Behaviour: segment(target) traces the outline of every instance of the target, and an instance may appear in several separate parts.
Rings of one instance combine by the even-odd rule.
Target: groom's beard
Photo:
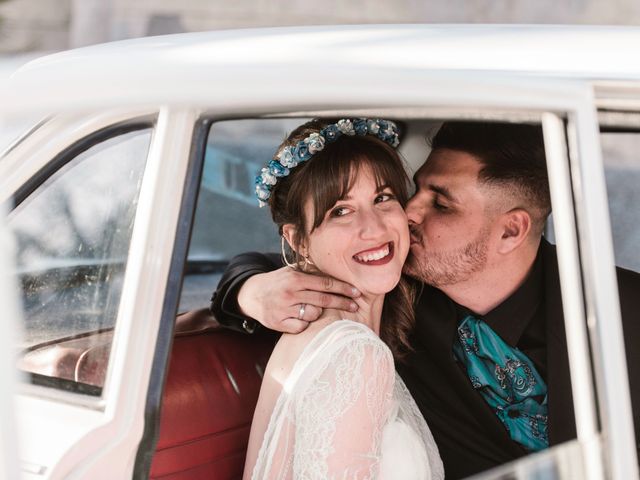
[[[475,273],[484,269],[487,262],[489,232],[488,228],[480,231],[477,237],[462,247],[457,249],[442,251],[429,251],[425,246],[421,232],[412,229],[412,237],[418,240],[419,244],[416,253],[412,247],[403,269],[404,273],[416,279],[435,287],[442,287],[456,284],[467,280]]]

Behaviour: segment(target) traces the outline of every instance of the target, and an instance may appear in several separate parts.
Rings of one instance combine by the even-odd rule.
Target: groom
[[[432,152],[414,177],[416,192],[406,207],[411,233],[411,251],[404,272],[425,283],[416,306],[416,324],[411,341],[414,348],[406,363],[396,365],[432,431],[444,463],[447,478],[462,478],[576,437],[566,341],[555,248],[541,237],[550,206],[541,128],[534,126],[492,123],[446,122],[432,140]],[[212,311],[221,323],[251,332],[260,324],[277,331],[299,332],[326,307],[353,309],[355,304],[348,298],[359,295],[351,286],[333,279],[307,275],[282,267],[279,257],[245,253],[232,260],[213,297]],[[639,312],[640,274],[618,268],[617,272],[636,432],[640,431],[640,327]]]

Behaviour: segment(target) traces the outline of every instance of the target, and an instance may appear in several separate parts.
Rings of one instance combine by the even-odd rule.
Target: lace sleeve
[[[309,376],[305,386],[297,392],[294,404],[295,443],[293,461],[293,478],[332,479],[365,479],[376,478],[379,466],[382,431],[390,413],[395,376],[393,360],[390,350],[369,331],[369,335],[358,335],[331,346],[333,351],[325,352],[326,361],[314,375]]]

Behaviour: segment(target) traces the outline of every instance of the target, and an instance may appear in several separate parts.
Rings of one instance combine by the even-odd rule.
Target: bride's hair
[[[407,204],[409,179],[402,160],[394,148],[372,135],[343,135],[310,158],[291,169],[289,175],[279,178],[272,188],[268,202],[274,222],[278,225],[280,236],[285,224],[292,224],[296,231],[308,235],[321,225],[327,211],[348,194],[361,168],[366,165],[371,169],[378,186],[388,186],[403,207]],[[380,337],[390,348],[396,359],[401,361],[410,350],[409,335],[415,322],[414,307],[416,287],[412,279],[403,275],[398,285],[386,295],[382,315]],[[316,119],[308,122],[295,129],[277,149],[274,160],[283,148],[293,146],[310,135],[319,132],[331,122]],[[300,267],[305,262],[299,253],[303,237],[298,235],[293,240],[292,259],[289,263]],[[305,218],[304,205],[311,198],[314,218]]]

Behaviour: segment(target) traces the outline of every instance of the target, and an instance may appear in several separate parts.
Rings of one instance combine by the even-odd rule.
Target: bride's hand
[[[310,322],[315,321],[325,308],[329,308],[355,312],[358,308],[352,298],[357,298],[360,294],[355,288],[348,284],[327,276],[313,275],[295,271],[287,266],[274,271],[252,276],[243,284],[238,294],[238,304],[243,314],[256,320],[269,329],[289,333],[298,333],[306,329]]]

